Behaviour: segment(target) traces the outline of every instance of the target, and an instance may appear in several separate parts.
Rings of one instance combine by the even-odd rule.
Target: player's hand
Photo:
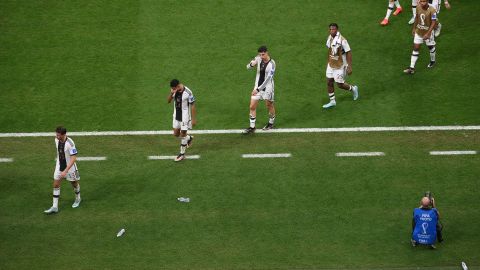
[[[412,30],[412,36],[416,37],[415,36],[416,31],[414,30]]]
[[[192,126],[195,126],[197,122],[196,119],[192,119],[191,122]]]
[[[347,66],[347,74],[350,75],[352,74],[352,67],[351,66]]]
[[[427,32],[423,37],[424,40],[426,40],[430,39],[431,35],[432,34]]]
[[[178,91],[174,88],[171,88],[171,93],[172,95],[176,93]]]
[[[250,65],[252,67],[254,67],[257,63],[256,59],[252,59],[254,60],[251,60]]]
[[[67,174],[67,171],[65,170],[61,172],[60,177],[61,178],[65,178]]]
[[[258,92],[257,88],[254,88],[252,91],[251,96],[255,96],[259,91]]]
[[[449,3],[450,2],[445,2],[445,6],[447,9],[451,9],[451,7]]]

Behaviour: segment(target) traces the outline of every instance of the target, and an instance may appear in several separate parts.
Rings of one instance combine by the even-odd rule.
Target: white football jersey
[[[254,87],[260,90],[260,91],[264,91],[268,86],[269,90],[274,88],[274,80],[273,78],[275,73],[276,65],[274,60],[270,58],[269,62],[265,63],[263,62],[259,56],[256,56],[254,60],[256,61],[257,70],[255,83]],[[249,64],[247,64],[247,69],[252,69],[252,67],[249,62]]]
[[[174,104],[173,119],[182,122],[187,122],[191,120],[191,105],[195,102],[195,98],[192,91],[188,88],[189,87],[184,86],[184,90],[180,93],[179,92],[175,93],[174,98],[173,96],[174,102]]]
[[[55,138],[55,142],[57,151],[56,166],[56,170],[58,170],[63,171],[70,161],[71,160],[71,156],[73,156],[77,154],[77,150],[73,141],[71,138],[67,137],[66,141],[64,143],[60,142],[57,138]],[[77,168],[76,164],[75,164],[71,167],[76,170]]]

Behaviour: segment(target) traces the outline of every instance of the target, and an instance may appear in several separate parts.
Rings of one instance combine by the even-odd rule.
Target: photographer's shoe
[[[411,243],[412,247],[416,247],[417,245],[416,241],[412,239],[411,238]]]
[[[432,245],[429,246],[431,250],[432,249],[436,249],[436,246],[432,244]]]

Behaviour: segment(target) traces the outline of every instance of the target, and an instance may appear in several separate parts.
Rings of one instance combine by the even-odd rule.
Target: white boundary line
[[[477,154],[477,151],[430,151],[430,155],[473,155]]]
[[[335,154],[337,155],[335,156],[340,157],[353,157],[370,156],[385,156],[385,153],[383,152],[340,152]]]
[[[0,158],[0,162],[13,162],[13,158]]]
[[[242,158],[286,158],[291,157],[291,154],[289,153],[279,153],[277,154],[242,154]]]
[[[77,157],[76,161],[102,161],[107,160],[107,157]]]
[[[173,160],[177,157],[175,156],[148,156],[148,159],[151,160]],[[200,155],[187,155],[186,154],[185,159],[199,159],[200,157]]]
[[[480,125],[475,125],[471,126],[410,126],[388,127],[354,127],[332,128],[296,128],[274,129],[266,131],[261,130],[257,130],[256,133],[318,133],[341,132],[377,132],[400,131],[461,131],[472,130],[476,131],[480,130]],[[104,136],[147,135],[172,135],[172,130],[164,130],[162,131],[98,131],[76,132],[69,132],[68,136]],[[34,132],[32,133],[0,133],[0,138],[17,137],[52,137],[56,134],[52,132]],[[240,129],[229,129],[227,130],[193,130],[188,132],[192,134],[239,134],[244,131]]]

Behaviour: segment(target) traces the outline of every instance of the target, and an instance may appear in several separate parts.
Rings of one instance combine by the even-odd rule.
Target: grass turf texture
[[[248,126],[248,102],[254,79],[254,72],[245,70],[245,66],[261,44],[267,44],[278,66],[276,76],[277,124],[283,127],[373,126],[478,124],[480,97],[475,90],[480,83],[477,75],[480,71],[477,64],[479,42],[478,17],[470,16],[467,23],[458,19],[480,12],[476,1],[453,2],[451,10],[442,9],[440,16],[444,30],[438,40],[437,53],[438,65],[432,70],[425,69],[429,59],[427,49],[423,47],[415,76],[406,76],[401,72],[409,63],[413,39],[407,24],[410,14],[407,1],[402,1],[406,11],[397,17],[392,17],[389,27],[380,27],[379,22],[386,12],[387,1],[278,1],[213,1],[87,1],[83,3],[39,1],[33,2],[1,1],[0,8],[0,131],[49,131],[60,122],[73,130],[147,130],[170,129],[172,107],[165,104],[169,80],[175,76],[192,88],[197,98],[199,129],[238,128]],[[347,80],[360,86],[360,100],[354,103],[346,92],[337,89],[338,108],[331,112],[323,112],[320,105],[327,102],[325,79],[326,40],[328,24],[333,21],[338,22],[342,33],[349,39],[353,54],[353,75]],[[262,104],[258,118],[260,122],[266,121],[266,114]]]
[[[72,210],[73,192],[67,183],[63,183],[60,204],[60,213],[54,216],[46,216],[41,212],[51,205],[51,176],[53,169],[53,138],[0,138],[0,155],[15,158],[14,163],[0,163],[0,209],[1,269],[27,269],[54,266],[58,269],[109,268],[166,269],[272,269],[348,267],[358,268],[431,266],[435,267],[456,266],[464,259],[471,265],[480,265],[480,238],[473,226],[480,222],[480,213],[477,207],[479,156],[429,156],[428,152],[434,150],[478,150],[480,132],[404,132],[400,133],[262,134],[252,136],[230,135],[197,135],[194,146],[187,153],[201,155],[201,159],[175,163],[171,161],[147,161],[147,155],[172,155],[178,151],[178,140],[168,136],[74,137],[81,156],[108,156],[108,161],[92,162],[79,162],[83,200],[80,208]],[[412,210],[425,190],[432,190],[436,195],[445,228],[445,242],[435,251],[422,248],[413,249],[409,243]],[[384,151],[385,157],[347,158],[335,157],[335,153],[347,151]],[[243,153],[278,153],[291,152],[293,157],[284,159],[241,159]],[[178,203],[176,198],[181,196],[191,197],[189,204]],[[115,238],[116,231],[124,227],[128,232],[121,238]]]

